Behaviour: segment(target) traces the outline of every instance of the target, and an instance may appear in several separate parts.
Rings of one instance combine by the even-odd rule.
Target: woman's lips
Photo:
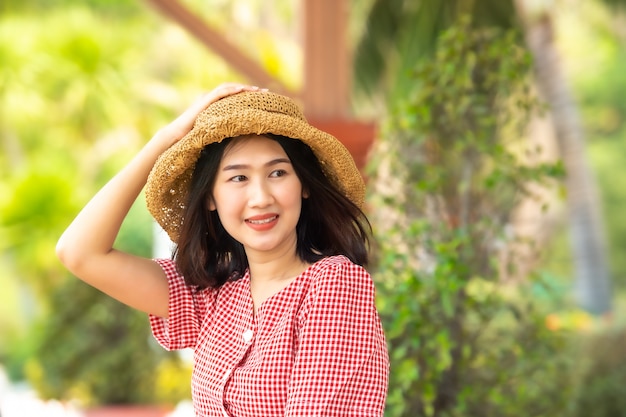
[[[277,214],[269,214],[265,215],[260,215],[251,217],[246,219],[245,221],[248,226],[257,231],[263,231],[268,230],[275,226],[279,217]]]

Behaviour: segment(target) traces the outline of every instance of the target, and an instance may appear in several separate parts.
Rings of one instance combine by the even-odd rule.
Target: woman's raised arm
[[[144,186],[151,170],[159,155],[183,137],[191,129],[198,114],[210,104],[224,97],[243,91],[253,91],[259,88],[238,84],[223,84],[199,98],[175,120],[159,131],[155,135],[128,164],[97,193],[81,211],[59,239],[56,250],[58,257],[68,270],[87,283],[125,304],[142,311],[162,317],[168,317],[168,286],[165,275],[160,266],[151,260],[116,250],[113,245],[125,217]]]

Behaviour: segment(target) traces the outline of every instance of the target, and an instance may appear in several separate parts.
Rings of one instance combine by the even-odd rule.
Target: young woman
[[[193,399],[196,416],[270,417],[275,416],[382,416],[387,390],[389,363],[384,336],[374,303],[374,286],[366,269],[368,224],[361,209],[364,197],[364,183],[349,153],[334,137],[309,125],[293,100],[264,90],[239,84],[223,84],[198,100],[173,122],[158,132],[133,159],[89,202],[60,238],[56,252],[66,267],[78,277],[120,301],[149,314],[154,336],[165,349],[194,349]],[[173,259],[147,260],[112,248],[125,215],[145,185],[148,209],[176,244]]]

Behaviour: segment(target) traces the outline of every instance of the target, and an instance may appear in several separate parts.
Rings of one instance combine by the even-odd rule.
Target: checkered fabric
[[[388,385],[389,363],[384,335],[374,303],[374,286],[369,273],[341,255],[324,259],[311,266],[285,288],[264,302],[254,316],[248,274],[239,280],[225,283],[221,288],[196,291],[186,286],[172,260],[157,260],[167,274],[170,290],[169,320],[150,316],[153,333],[160,344],[167,350],[193,348],[195,361],[192,380],[193,402],[197,416],[265,417],[304,416],[382,416]]]

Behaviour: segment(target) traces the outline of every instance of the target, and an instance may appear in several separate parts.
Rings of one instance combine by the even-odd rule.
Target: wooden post
[[[303,0],[304,22],[304,87],[302,94],[306,116],[311,124],[337,137],[350,151],[358,167],[362,169],[367,161],[367,155],[376,134],[376,125],[371,122],[363,122],[353,119],[351,113],[351,52],[347,42],[348,0]]]
[[[350,65],[351,59],[348,51],[346,37],[347,13],[347,0],[303,0],[304,22],[304,89],[302,96],[304,100],[306,114],[313,119],[348,118],[350,109]]]

